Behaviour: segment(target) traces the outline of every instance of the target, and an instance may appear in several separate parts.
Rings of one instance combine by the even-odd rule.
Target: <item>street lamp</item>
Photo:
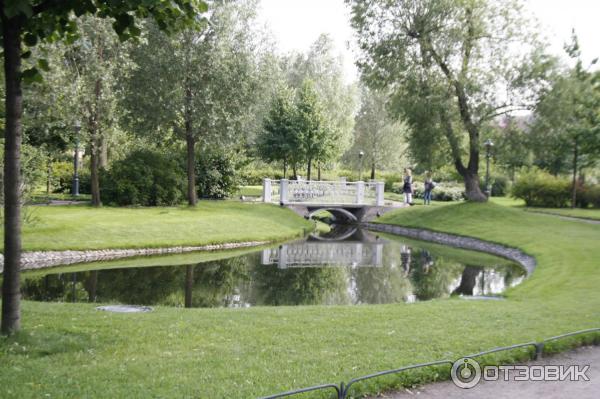
[[[364,153],[362,150],[358,153],[359,159],[359,181],[362,181],[362,177],[363,161]]]
[[[79,196],[79,178],[78,174],[79,160],[79,135],[81,127],[81,123],[77,120],[74,125],[75,135],[75,147],[73,164],[74,166],[74,171],[72,183],[72,188],[71,192],[73,196]]]
[[[492,150],[494,144],[491,139],[487,139],[484,143],[484,145],[486,149],[486,173],[485,186],[486,188],[485,193],[487,197],[491,197],[491,191],[489,175],[489,168],[491,153],[491,148]]]

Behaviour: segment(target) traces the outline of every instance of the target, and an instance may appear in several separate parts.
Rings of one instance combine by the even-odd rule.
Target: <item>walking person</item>
[[[428,170],[426,173],[426,177],[424,183],[424,205],[432,204],[431,203],[431,197],[432,191],[435,186],[435,184],[432,179],[431,174]]]
[[[407,168],[405,170],[403,181],[403,185],[404,203],[410,205],[412,205],[412,196],[413,192],[412,183],[412,173],[411,169]]]

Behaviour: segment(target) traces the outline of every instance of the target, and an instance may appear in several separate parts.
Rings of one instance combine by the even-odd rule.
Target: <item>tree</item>
[[[307,80],[303,84],[298,94],[295,121],[294,125],[299,138],[300,150],[307,165],[307,179],[311,181],[312,162],[324,162],[331,158],[336,142],[336,137],[335,132],[328,124],[324,114],[323,107],[318,97],[312,81]]]
[[[579,45],[574,33],[570,45],[565,47],[571,58],[576,59],[576,66],[563,75],[558,76],[549,89],[543,92],[536,106],[536,120],[533,130],[533,135],[536,141],[541,143],[541,148],[546,148],[549,142],[556,149],[562,150],[561,154],[555,154],[552,158],[557,166],[562,166],[568,164],[568,155],[571,162],[572,185],[571,206],[575,208],[577,199],[577,176],[581,168],[592,165],[600,158],[600,72],[591,73],[583,67],[580,57]]]
[[[405,153],[406,147],[404,137],[407,133],[407,126],[401,121],[392,120],[388,114],[386,107],[386,97],[384,93],[363,87],[361,93],[361,106],[355,118],[354,133],[355,137],[353,146],[350,151],[350,160],[357,160],[356,154],[360,151],[364,151],[364,162],[371,166],[371,179],[375,179],[376,168],[386,169],[397,166]]]
[[[271,108],[263,123],[263,130],[258,136],[256,142],[259,155],[265,161],[270,162],[281,161],[283,164],[283,175],[286,179],[288,166],[291,165],[295,172],[299,162],[301,161],[301,155],[298,150],[300,146],[298,133],[294,123],[295,114],[294,93],[288,87],[282,87],[272,102]]]
[[[493,122],[489,134],[492,138],[494,145],[493,155],[495,160],[495,164],[503,168],[508,174],[513,183],[515,180],[515,172],[521,168],[531,166],[533,162],[533,150],[535,147],[530,136],[532,118],[529,116],[525,117],[507,116],[501,120]]]
[[[464,180],[467,199],[484,202],[487,197],[480,191],[478,174],[479,168],[481,127],[484,122],[524,106],[528,95],[536,92],[536,84],[544,74],[548,61],[541,53],[535,35],[528,29],[529,24],[521,18],[521,10],[517,2],[461,0],[406,0],[394,1],[378,0],[367,2],[360,0],[347,0],[352,6],[352,24],[357,33],[359,45],[363,53],[358,65],[366,82],[373,87],[386,87],[392,90],[397,113],[404,116],[412,128],[412,134],[427,137],[431,142],[441,136],[457,170]],[[462,158],[466,154],[468,160],[465,165]],[[510,44],[520,42],[519,48]]]
[[[19,185],[20,176],[21,118],[23,108],[22,83],[42,79],[38,69],[47,69],[47,62],[39,60],[37,66],[25,70],[21,68],[21,60],[31,54],[24,46],[32,48],[41,40],[54,40],[62,38],[72,40],[76,37],[77,23],[72,17],[73,12],[77,17],[88,13],[104,18],[114,18],[113,27],[122,40],[140,35],[140,29],[136,23],[136,18],[153,17],[164,30],[197,24],[200,11],[206,11],[206,3],[201,0],[175,0],[168,2],[142,2],[135,0],[112,2],[103,2],[91,0],[67,0],[63,1],[43,0],[15,0],[0,2],[0,17],[4,55],[5,100],[4,191],[5,196],[4,241],[4,268],[2,298],[2,320],[0,330],[2,334],[12,334],[20,329],[20,257],[21,253]]]
[[[333,152],[330,158],[335,159],[344,153],[352,145],[354,117],[357,105],[356,85],[344,83],[343,65],[341,57],[335,54],[333,39],[328,35],[322,34],[317,39],[306,54],[294,54],[283,60],[283,67],[287,75],[287,82],[292,88],[300,89],[306,80],[311,80],[313,84],[331,128],[337,135],[336,146],[332,148]]]
[[[186,30],[174,36],[167,36],[156,26],[149,25],[147,39],[132,52],[132,58],[137,67],[124,82],[127,94],[122,105],[128,110],[123,122],[139,136],[150,136],[160,143],[171,140],[175,141],[184,140],[186,149],[187,195],[189,206],[197,203],[195,167],[196,146],[200,142],[227,145],[235,138],[242,139],[242,125],[252,102],[255,87],[252,33],[251,25],[254,17],[253,2],[232,3],[226,2],[215,2],[212,10],[210,27],[202,31]]]

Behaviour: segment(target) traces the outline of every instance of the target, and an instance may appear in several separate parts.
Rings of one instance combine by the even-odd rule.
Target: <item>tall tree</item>
[[[387,87],[393,90],[399,114],[404,115],[412,127],[412,134],[430,137],[443,136],[457,170],[464,180],[467,199],[483,202],[487,199],[479,187],[480,136],[482,123],[499,115],[522,107],[529,94],[537,92],[535,84],[547,60],[540,54],[538,42],[528,23],[521,18],[522,12],[518,2],[493,0],[401,0],[392,2],[385,0],[366,1],[362,0],[347,0],[352,9],[352,24],[356,31],[360,48],[363,54],[358,64],[366,81],[373,87]],[[516,42],[524,44],[518,48],[510,44]]]
[[[336,158],[341,155],[352,145],[354,118],[358,100],[356,84],[347,84],[344,79],[343,64],[343,59],[336,54],[333,39],[328,35],[322,34],[314,42],[307,53],[301,54],[293,54],[285,59],[283,67],[287,75],[287,82],[292,88],[300,89],[304,81],[309,80],[313,81],[314,87],[322,104],[324,112],[328,119],[331,128],[337,132],[338,138],[336,146],[331,149],[335,152],[332,157]]]
[[[535,109],[536,121],[533,128],[533,137],[542,144],[540,148],[544,148],[544,141],[551,143],[563,152],[554,157],[556,163],[565,165],[570,164],[572,179],[572,185],[571,206],[575,208],[577,200],[577,176],[581,168],[593,165],[600,159],[600,72],[590,72],[584,67],[580,58],[580,49],[574,33],[571,43],[565,47],[570,57],[576,61],[575,66],[565,74],[557,77],[550,88],[543,93]]]
[[[288,167],[291,165],[294,171],[301,160],[301,154],[298,150],[300,145],[298,132],[295,126],[295,115],[294,92],[286,87],[282,87],[276,96],[273,100],[271,108],[263,123],[263,130],[258,136],[256,141],[258,152],[261,158],[268,162],[272,162],[281,161],[283,165],[283,175],[286,179]]]
[[[250,107],[255,88],[252,31],[251,27],[254,15],[254,2],[215,2],[211,11],[211,26],[202,31],[186,30],[175,36],[168,36],[149,23],[147,38],[132,53],[132,58],[137,66],[125,82],[127,94],[123,105],[128,110],[124,123],[139,136],[150,135],[159,143],[171,140],[185,140],[188,185],[187,194],[189,206],[197,203],[195,167],[196,146],[199,142],[228,143],[241,133],[245,114]]]
[[[364,151],[364,160],[370,167],[371,171],[370,178],[375,179],[376,168],[387,169],[397,167],[405,156],[406,149],[405,137],[408,133],[406,124],[401,121],[394,120],[390,117],[386,108],[386,95],[382,92],[368,89],[365,85],[361,91],[361,106],[355,118],[354,135],[354,143],[346,157],[352,162],[358,160],[357,155],[360,151]]]
[[[295,122],[295,126],[299,139],[300,146],[299,150],[303,156],[307,166],[307,179],[311,181],[313,161],[323,162],[330,158],[333,153],[332,148],[334,148],[336,143],[336,133],[330,126],[327,121],[323,110],[323,106],[320,102],[312,81],[308,80],[302,84],[298,94]]]
[[[20,285],[21,229],[19,192],[21,133],[21,117],[23,108],[22,81],[39,79],[39,72],[36,66],[22,71],[21,60],[28,55],[28,47],[34,47],[40,40],[66,38],[75,38],[77,30],[77,23],[72,17],[73,13],[78,16],[85,14],[91,14],[114,19],[113,27],[122,40],[139,35],[140,29],[136,23],[136,18],[153,17],[163,29],[167,29],[185,25],[197,24],[199,12],[206,10],[206,3],[201,0],[175,0],[168,2],[142,2],[135,0],[112,2],[105,2],[93,0],[15,0],[9,1],[1,0],[0,5],[0,18],[4,61],[5,101],[4,190],[5,197],[4,240],[4,268],[3,277],[1,334],[11,334],[20,329]],[[40,60],[38,68],[44,69],[48,64]]]

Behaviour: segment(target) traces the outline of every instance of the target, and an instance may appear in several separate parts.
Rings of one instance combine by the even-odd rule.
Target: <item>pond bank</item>
[[[516,262],[522,266],[530,276],[537,264],[535,258],[518,249],[474,238],[416,228],[409,228],[397,225],[378,223],[362,223],[364,227],[370,230],[384,232],[408,237],[416,239],[465,249],[478,251],[502,257]]]
[[[67,265],[84,262],[90,262],[112,260],[130,257],[139,256],[174,254],[201,251],[211,251],[242,248],[260,246],[269,243],[269,241],[248,241],[250,242],[228,243],[197,246],[185,246],[161,248],[116,249],[77,251],[42,251],[26,252],[22,254],[21,265],[21,270],[30,270],[62,265]],[[0,253],[0,272],[3,272],[4,257]]]

